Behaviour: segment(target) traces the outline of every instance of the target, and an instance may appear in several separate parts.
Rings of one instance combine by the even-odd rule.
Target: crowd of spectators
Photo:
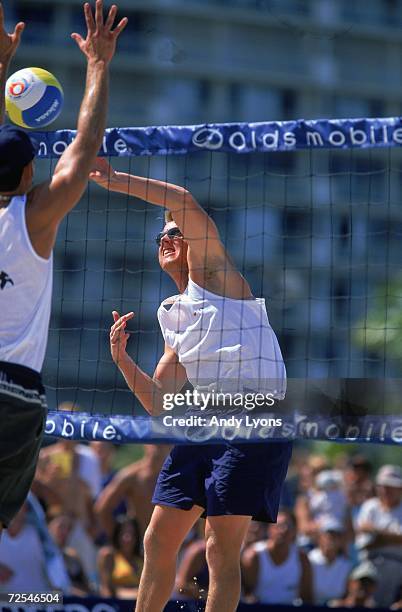
[[[267,524],[252,522],[242,552],[243,602],[296,604],[305,603],[342,607],[364,606],[402,609],[402,469],[396,465],[383,465],[374,469],[368,455],[343,455],[331,464],[324,456],[306,454],[296,449],[285,485],[277,524]],[[0,544],[0,591],[16,592],[61,590],[66,594],[81,596],[94,595],[104,597],[135,598],[143,564],[142,540],[152,511],[151,497],[159,471],[169,450],[168,446],[145,445],[143,458],[117,471],[113,468],[116,449],[111,443],[102,442],[82,443],[60,440],[42,449],[35,479],[27,502],[3,535]],[[208,592],[208,574],[203,536],[203,521],[199,520],[180,549],[173,600],[205,599]]]

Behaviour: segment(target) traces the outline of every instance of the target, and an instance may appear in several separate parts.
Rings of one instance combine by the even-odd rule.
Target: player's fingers
[[[103,4],[102,0],[96,0],[95,17],[96,24],[96,28],[98,32],[100,31],[103,25]]]
[[[128,321],[130,319],[134,317],[134,312],[130,312],[120,317],[116,322],[117,323]]]
[[[112,326],[110,333],[110,338],[114,338],[115,339],[120,335],[122,327],[118,326],[117,328],[114,324],[114,326]]]
[[[116,323],[113,327],[111,331],[111,334],[120,333],[120,331],[124,329],[126,327],[126,323],[124,320],[122,323],[118,325]]]
[[[126,326],[127,322],[127,318],[126,320],[125,317],[121,317],[112,325],[111,330],[111,331],[121,329],[121,328]]]
[[[109,11],[109,13],[107,19],[105,23],[105,28],[109,30],[111,30],[112,27],[117,13],[117,7],[116,5],[112,5]]]
[[[84,39],[77,33],[73,33],[72,32],[71,37],[77,44],[81,49],[82,44],[84,43]]]
[[[117,37],[119,36],[126,26],[128,22],[128,18],[126,17],[122,19],[113,31],[114,36]]]
[[[125,347],[130,334],[121,330],[114,330],[110,335],[110,344],[114,345],[119,344],[123,347]]]
[[[120,318],[120,316],[118,312],[116,311],[112,311],[112,315],[115,322]]]
[[[88,31],[88,33],[93,33],[95,30],[95,23],[90,5],[88,4],[90,3],[85,3],[84,6],[84,14],[87,27]]]
[[[25,23],[23,22],[19,22],[15,27],[13,34],[14,40],[18,43],[19,43],[21,36],[22,33],[25,27]]]
[[[115,318],[115,322],[114,323],[111,327],[111,334],[115,331],[121,329],[126,326],[128,320],[132,318],[134,315],[133,311],[119,318]],[[114,318],[115,317],[119,315],[118,314],[115,310],[113,313]]]

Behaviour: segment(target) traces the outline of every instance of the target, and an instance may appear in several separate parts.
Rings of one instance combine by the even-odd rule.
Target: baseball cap
[[[6,124],[0,126],[0,191],[12,191],[17,188],[21,180],[24,167],[35,157],[36,152],[36,148],[27,133],[23,130],[14,126]]]
[[[402,470],[399,466],[395,465],[383,465],[379,470],[376,477],[376,484],[386,486],[398,488],[402,488]]]
[[[358,580],[368,578],[374,581],[378,581],[378,573],[375,566],[371,562],[367,561],[362,563],[356,567],[354,569],[350,575],[351,580]]]
[[[316,486],[320,489],[330,489],[334,487],[340,487],[343,482],[343,476],[341,470],[322,470],[316,477],[315,482]]]
[[[340,521],[336,517],[330,516],[323,516],[319,523],[319,531],[322,533],[329,532],[344,533],[344,527]]]

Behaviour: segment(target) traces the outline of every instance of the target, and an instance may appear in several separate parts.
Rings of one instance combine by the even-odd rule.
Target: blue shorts
[[[266,522],[276,522],[282,488],[292,451],[292,442],[266,442],[268,443],[248,444],[178,445],[172,449],[163,466],[158,478],[152,502],[185,510],[190,510],[194,504],[205,508],[204,516],[241,515],[250,516],[255,520]]]

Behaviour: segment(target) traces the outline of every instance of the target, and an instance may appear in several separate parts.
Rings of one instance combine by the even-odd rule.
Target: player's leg
[[[136,606],[136,612],[157,612],[162,611],[173,590],[175,578],[177,553],[187,534],[205,510],[199,506],[193,506],[189,511],[167,506],[156,505],[144,537],[144,566],[140,583]]]
[[[205,529],[206,545],[206,554],[209,571],[209,588],[206,608],[206,612],[235,612],[240,598],[241,585],[240,562],[240,551],[251,520],[251,516],[240,516],[226,515],[224,516],[207,516]]]
[[[46,407],[42,398],[38,396],[37,401],[27,401],[21,388],[24,382],[24,378],[17,382],[22,384],[18,385],[8,381],[0,363],[0,372],[3,376],[2,384],[10,393],[0,393],[0,466],[0,537],[3,528],[6,528],[25,502],[34,477],[45,425],[46,413]],[[27,390],[33,395],[36,391],[27,386]]]

